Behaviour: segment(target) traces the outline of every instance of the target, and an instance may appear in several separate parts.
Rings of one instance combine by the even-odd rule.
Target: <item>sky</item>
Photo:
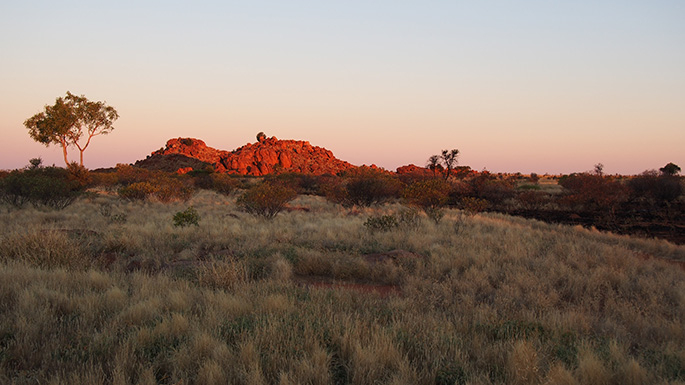
[[[601,162],[606,173],[635,174],[673,162],[685,168],[685,6],[684,0],[633,0],[405,1],[401,0],[291,1],[41,1],[25,0],[0,3],[0,149],[0,170],[26,166],[31,158],[41,157],[45,164],[63,165],[61,148],[33,142],[22,122],[69,92],[112,105],[120,115],[111,134],[95,137],[84,154],[85,166],[92,169],[141,160],[175,137],[195,137],[218,149],[232,150],[255,140],[258,132],[281,139],[304,140],[332,151],[336,157],[356,165],[373,164],[392,170],[407,164],[425,165],[428,157],[445,149],[460,149],[459,164],[490,171],[553,174],[588,171]],[[72,147],[68,158],[78,160],[78,150]]]

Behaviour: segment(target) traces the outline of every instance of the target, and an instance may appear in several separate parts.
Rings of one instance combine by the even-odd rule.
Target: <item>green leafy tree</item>
[[[32,139],[47,146],[51,144],[59,144],[62,148],[65,163],[68,167],[67,148],[73,146],[77,147],[80,153],[80,165],[83,166],[83,154],[94,136],[109,134],[115,128],[111,125],[119,116],[116,110],[102,102],[89,101],[85,96],[77,96],[68,92],[66,96],[57,98],[53,106],[46,105],[44,111],[34,115],[28,119],[24,123]]]

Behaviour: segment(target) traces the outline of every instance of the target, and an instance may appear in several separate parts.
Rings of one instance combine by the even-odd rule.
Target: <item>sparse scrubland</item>
[[[318,196],[301,195],[270,220],[248,214],[236,204],[242,192],[222,194],[203,189],[185,201],[124,199],[106,190],[88,193],[60,212],[28,205],[19,208],[3,203],[0,219],[0,383],[109,384],[345,384],[630,384],[685,383],[685,248],[664,241],[633,238],[576,227],[556,225],[498,214],[445,208],[439,222],[392,200],[371,208],[338,205]],[[192,225],[174,226],[178,213]]]

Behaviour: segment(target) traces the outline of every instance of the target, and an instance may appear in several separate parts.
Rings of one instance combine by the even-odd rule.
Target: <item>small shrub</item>
[[[161,202],[167,203],[176,200],[187,201],[195,191],[193,187],[179,179],[163,175],[158,175],[151,180],[132,183],[119,189],[118,193],[120,197],[133,201],[138,200],[143,200],[155,198]]]
[[[403,193],[404,198],[408,203],[419,207],[427,214],[429,218],[438,223],[444,215],[443,208],[447,204],[450,188],[449,183],[441,179],[433,179],[416,182],[406,188]]]
[[[125,223],[127,220],[127,216],[124,214],[112,214],[113,209],[111,204],[107,203],[101,205],[99,210],[101,215],[109,220],[110,223]]]
[[[100,213],[103,217],[107,218],[111,217],[112,213],[112,205],[108,203],[104,203],[106,204],[101,204],[99,209]]]
[[[484,199],[472,197],[466,197],[461,199],[460,204],[461,209],[468,215],[474,215],[481,212],[485,211],[488,207],[488,201]]]
[[[167,203],[176,200],[186,201],[190,199],[195,191],[193,187],[180,179],[171,177],[158,177],[153,180],[155,184],[155,188],[152,195],[161,202]]]
[[[284,173],[273,174],[268,177],[270,181],[287,186],[298,192],[298,194],[308,194],[315,195],[320,193],[319,177],[312,175],[293,172],[282,172]]]
[[[426,215],[437,224],[438,223],[439,223],[444,216],[444,210],[440,207],[429,207],[425,209],[425,211]]]
[[[351,206],[355,205],[365,207],[382,203],[388,201],[389,199],[399,197],[402,185],[398,178],[384,171],[367,167],[359,167],[359,168],[347,171],[343,174],[342,179],[339,183],[334,183],[329,186],[327,196],[336,202],[347,206]]]
[[[530,209],[535,209],[540,207],[549,200],[549,194],[542,191],[531,190],[522,192],[517,195],[517,199],[523,208]]]
[[[238,198],[237,203],[242,209],[251,214],[262,217],[266,219],[271,219],[283,210],[286,204],[295,198],[297,194],[294,189],[273,183],[264,182],[251,188]]]
[[[563,177],[559,180],[559,184],[566,189],[566,195],[562,201],[570,206],[579,205],[586,209],[604,211],[612,217],[619,206],[629,199],[629,188],[619,181],[596,174],[583,173],[581,174],[574,174]]]
[[[125,214],[115,214],[111,216],[110,215],[109,220],[112,223],[122,224],[127,222],[128,216]]]
[[[529,181],[535,184],[537,184],[538,183],[540,178],[538,174],[536,173],[531,173],[528,179],[529,179]]]
[[[91,184],[92,179],[88,170],[83,166],[75,162],[70,162],[67,169],[69,172],[69,179],[77,183],[80,188],[84,188]]]
[[[513,183],[508,180],[502,180],[498,179],[493,175],[489,173],[482,173],[481,175],[471,180],[472,187],[474,192],[473,196],[484,199],[493,204],[499,204],[512,197],[515,195],[515,191]]]
[[[347,206],[351,206],[350,200],[348,198],[348,194],[345,188],[344,181],[342,177],[331,175],[326,175],[319,178],[319,193],[325,197],[329,201]]]
[[[365,221],[364,225],[368,230],[373,231],[381,231],[385,232],[396,228],[400,225],[397,220],[394,216],[390,215],[384,215],[382,216],[370,217]]]
[[[104,171],[100,172],[90,172],[90,184],[93,186],[98,186],[106,189],[111,191],[116,189],[118,182],[118,178],[116,172],[111,172]]]
[[[177,212],[173,217],[174,225],[176,227],[184,227],[192,225],[199,226],[200,217],[198,213],[193,206],[189,206],[186,210]]]
[[[397,216],[397,220],[400,227],[410,229],[415,229],[419,227],[421,223],[421,219],[417,210],[412,208],[408,208],[402,210],[398,212]]]
[[[120,197],[133,201],[138,200],[145,200],[154,193],[156,189],[151,183],[147,182],[136,182],[126,186],[119,189],[118,193]]]
[[[127,164],[117,164],[115,173],[117,182],[125,185],[129,185],[138,182],[142,182],[150,180],[152,177],[153,173],[149,170],[137,167]]]
[[[224,195],[229,195],[237,188],[238,182],[233,178],[230,175],[217,173],[210,174],[211,185],[211,189],[215,191]]]

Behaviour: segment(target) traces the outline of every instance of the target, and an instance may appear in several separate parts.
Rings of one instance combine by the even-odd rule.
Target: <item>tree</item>
[[[427,168],[433,172],[433,176],[435,177],[437,170],[441,169],[442,167],[440,163],[440,157],[437,155],[434,155],[430,156],[427,162]]]
[[[665,176],[676,176],[681,170],[681,168],[675,164],[671,162],[658,170]]]
[[[445,170],[445,180],[447,180],[451,174],[451,172],[456,166],[458,162],[458,158],[459,150],[457,149],[450,150],[443,150],[440,157],[443,162]]]
[[[72,145],[77,147],[80,153],[80,165],[83,166],[83,153],[94,136],[108,134],[115,128],[111,125],[119,116],[115,109],[101,101],[94,102],[90,101],[84,96],[77,96],[67,91],[66,97],[59,97],[52,106],[46,105],[44,111],[36,114],[24,122],[32,139],[47,146],[51,144],[58,144],[62,147],[65,164],[70,165],[67,156],[67,148]]]
[[[442,150],[441,155],[434,155],[430,156],[427,162],[427,167],[433,171],[435,177],[436,172],[441,170],[443,173],[444,180],[448,180],[453,171],[456,167],[458,163],[458,159],[459,149],[453,149],[451,150]]]

